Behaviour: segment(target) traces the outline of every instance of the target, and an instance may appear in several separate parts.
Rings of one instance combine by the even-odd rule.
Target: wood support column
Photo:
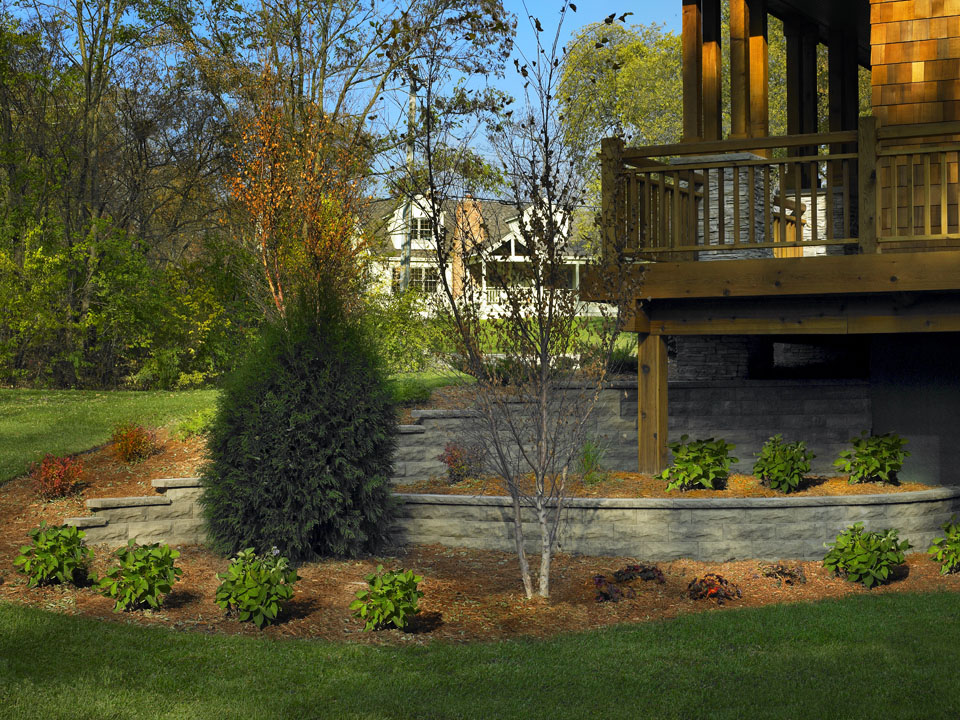
[[[702,79],[703,57],[703,33],[701,0],[683,0],[682,9],[682,65],[683,141],[695,141],[703,137],[703,86]]]
[[[638,448],[639,472],[649,474],[659,473],[667,466],[667,424],[668,414],[667,391],[667,357],[666,338],[661,335],[641,335],[638,338]]]
[[[750,129],[749,80],[749,7],[746,0],[730,0],[730,66],[731,138],[747,138]]]
[[[703,110],[703,132],[705,140],[721,140],[722,133],[722,44],[720,0],[702,0],[702,35],[703,39],[702,56]]]
[[[857,51],[855,39],[842,32],[835,32],[831,35],[828,50],[829,92],[829,131],[851,130],[856,129],[859,115],[859,85]]]
[[[767,5],[766,0],[748,0],[749,36],[748,53],[749,71],[748,75],[749,85],[749,104],[750,136],[755,137],[767,137],[769,133],[769,73]]]
[[[828,92],[829,132],[857,129],[859,114],[859,91],[858,64],[855,39],[842,32],[833,32],[828,47],[828,71],[829,77]],[[830,149],[830,153],[841,153],[854,152],[856,147],[852,144],[833,144]],[[842,167],[838,162],[832,166],[833,182],[838,185],[843,182]]]

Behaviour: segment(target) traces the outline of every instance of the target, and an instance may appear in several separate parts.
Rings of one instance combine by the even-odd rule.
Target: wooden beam
[[[667,355],[666,340],[663,336],[648,335],[638,337],[638,468],[640,473],[655,474],[660,472],[666,467],[667,453],[667,427],[668,413],[667,390]]]
[[[784,18],[783,25],[786,48],[786,94],[787,116],[787,135],[796,135],[801,133],[800,108],[800,89],[801,85],[800,76],[802,67],[801,60],[801,42],[799,28],[796,23]]]
[[[877,171],[877,125],[875,117],[869,116],[859,119],[858,142],[858,240],[862,253],[874,253],[878,252],[877,235],[877,202],[878,194]]]
[[[759,138],[732,139],[716,141],[706,141],[692,145],[680,143],[649,146],[624,149],[622,156],[623,160],[634,165],[641,161],[646,166],[663,163],[656,163],[649,158],[676,155],[695,155],[746,151],[755,152],[760,149],[773,148],[797,148],[813,142],[819,145],[840,142],[855,142],[857,138],[856,130],[837,133],[818,133],[815,139],[805,135],[790,135]],[[698,162],[695,167],[699,168],[704,166]]]
[[[648,306],[651,334],[677,335],[737,334],[742,335],[832,335],[937,332],[955,332],[960,329],[960,293],[906,293],[836,297],[733,298],[719,302],[711,299],[655,301]]]
[[[682,94],[683,116],[683,141],[697,141],[703,137],[703,106],[702,85],[703,49],[701,0],[683,0],[682,11]]]
[[[749,16],[749,101],[750,137],[765,137],[769,135],[769,77],[767,0],[748,0]]]
[[[623,204],[618,196],[620,192],[618,177],[623,146],[622,138],[609,137],[601,139],[601,207],[602,247],[603,255],[608,256],[614,252],[618,242],[618,214]]]
[[[636,271],[643,274],[640,294],[644,299],[777,296],[916,291],[946,291],[960,288],[960,250],[836,256],[731,260],[720,262],[659,262],[640,265]],[[603,300],[596,297],[584,297],[591,300]]]
[[[816,26],[809,24],[805,24],[801,32],[800,73],[800,133],[818,133],[818,128],[817,55],[818,34]]]
[[[749,7],[746,0],[730,0],[730,72],[731,138],[741,138],[748,137],[750,124],[750,107],[748,99],[749,77]]]
[[[703,132],[705,140],[720,140],[722,136],[722,40],[720,0],[702,0],[703,45],[702,52],[703,94]]]

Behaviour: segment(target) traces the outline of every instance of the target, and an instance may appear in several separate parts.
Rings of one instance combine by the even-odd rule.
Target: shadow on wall
[[[919,334],[878,335],[871,338],[870,382],[873,414],[873,428],[874,433],[895,432],[908,439],[907,448],[911,453],[901,474],[903,480],[950,485],[960,485],[960,333]]]

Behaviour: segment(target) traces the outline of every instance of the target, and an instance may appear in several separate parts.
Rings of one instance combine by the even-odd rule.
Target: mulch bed
[[[633,498],[724,498],[747,497],[797,497],[884,494],[912,491],[928,490],[931,486],[918,483],[904,483],[897,485],[874,483],[849,484],[847,477],[809,477],[798,491],[787,496],[762,485],[754,476],[732,474],[723,489],[713,490],[666,491],[666,481],[638,473],[610,472],[606,480],[585,485],[579,478],[573,477],[568,484],[567,495],[574,497]],[[502,482],[492,478],[473,478],[451,483],[441,476],[429,480],[395,486],[398,492],[480,496],[504,496],[508,494]]]
[[[940,576],[938,568],[923,552],[911,554],[894,583],[871,591],[829,575],[818,562],[799,562],[808,581],[791,585],[763,575],[758,561],[703,563],[684,560],[659,564],[666,582],[632,580],[635,595],[616,603],[596,603],[595,575],[611,573],[644,558],[603,558],[560,555],[554,559],[550,601],[524,599],[515,556],[509,553],[446,548],[441,546],[418,546],[355,560],[329,560],[300,567],[301,579],[281,623],[262,632],[267,636],[320,638],[336,642],[381,643],[421,643],[436,639],[451,642],[475,642],[520,637],[545,637],[610,625],[676,617],[681,614],[785,602],[806,602],[861,593],[960,591],[960,576]],[[185,573],[158,611],[115,614],[110,601],[90,588],[54,587],[30,589],[11,565],[20,545],[27,543],[27,531],[43,520],[53,524],[84,512],[84,498],[152,493],[149,483],[152,478],[195,475],[202,460],[203,442],[164,439],[160,453],[131,468],[118,463],[108,446],[84,455],[86,486],[78,497],[51,502],[38,501],[29,478],[18,478],[0,487],[0,601],[21,603],[59,612],[92,616],[109,620],[216,633],[260,634],[255,627],[228,618],[213,602],[218,572],[224,572],[229,561],[200,547],[182,547],[178,563]],[[389,568],[407,567],[424,576],[422,610],[409,631],[362,632],[362,624],[351,616],[348,606],[357,590],[365,587],[364,576],[374,571],[379,563]],[[713,600],[691,600],[686,593],[690,581],[709,572],[718,573],[739,587],[743,596],[719,607]],[[110,562],[108,548],[98,548],[94,572],[101,573]],[[535,568],[539,558],[529,558]]]

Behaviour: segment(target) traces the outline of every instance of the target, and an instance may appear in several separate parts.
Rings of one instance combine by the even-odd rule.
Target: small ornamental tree
[[[356,322],[346,319],[333,292],[325,298],[288,305],[285,319],[266,323],[257,347],[224,386],[209,437],[209,461],[202,472],[204,491],[202,498],[212,546],[231,556],[244,548],[268,549],[273,547],[294,562],[325,556],[350,556],[374,550],[384,540],[389,524],[389,481],[394,444],[395,412],[378,360]]]

